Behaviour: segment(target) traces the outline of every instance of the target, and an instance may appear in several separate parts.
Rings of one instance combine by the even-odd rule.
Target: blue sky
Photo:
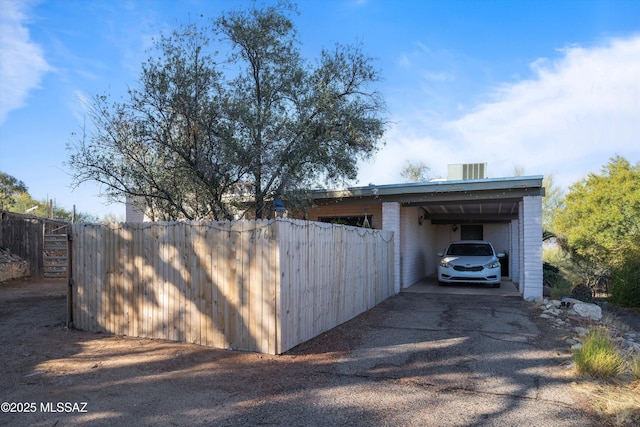
[[[512,176],[515,166],[524,169],[526,175],[554,174],[556,183],[565,188],[591,172],[597,172],[617,153],[634,163],[640,160],[640,1],[605,0],[467,1],[394,0],[299,0],[300,15],[294,17],[303,51],[310,61],[318,57],[321,49],[338,43],[362,43],[364,51],[374,58],[384,80],[377,87],[385,96],[391,125],[385,137],[386,144],[373,160],[361,165],[357,185],[401,183],[400,170],[406,160],[426,163],[432,177],[445,177],[449,163],[487,162],[489,177]],[[82,99],[107,92],[116,97],[135,84],[153,37],[178,25],[219,16],[220,12],[252,5],[251,1],[180,1],[0,0],[0,170],[24,181],[35,199],[54,198],[58,206],[102,216],[108,213],[123,216],[123,205],[105,205],[97,185],[85,184],[74,190],[64,165],[67,155],[66,146],[82,128],[86,114]]]

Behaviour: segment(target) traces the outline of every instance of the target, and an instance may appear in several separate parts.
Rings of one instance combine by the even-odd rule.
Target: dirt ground
[[[385,317],[385,309],[372,310],[280,356],[215,350],[189,344],[125,337],[107,336],[65,328],[66,298],[65,280],[13,280],[0,285],[0,399],[3,404],[0,425],[22,426],[101,425],[380,425],[489,425],[493,423],[470,418],[466,410],[456,414],[444,424],[428,419],[437,413],[438,406],[461,396],[481,411],[485,401],[463,389],[453,394],[437,382],[407,386],[399,380],[390,382],[344,374],[337,375],[336,364],[363,340],[363,331],[376,332],[366,326],[373,316]],[[557,412],[565,424],[554,421],[548,425],[573,425],[561,415],[565,410],[577,417],[590,411],[585,401],[582,408],[542,402]],[[547,425],[545,421],[526,422],[516,417],[515,412],[503,415],[502,421],[515,425]],[[424,408],[431,406],[421,419],[401,418],[401,414],[419,404]],[[539,403],[526,396],[514,398],[514,405],[528,406],[535,412]],[[557,371],[564,377],[566,368],[558,362]],[[386,366],[375,366],[376,372],[383,372]],[[319,395],[331,405],[316,401]],[[367,393],[360,392],[365,382]],[[423,400],[417,401],[416,389]],[[350,387],[359,391],[350,394]]]
[[[104,425],[125,425],[132,415],[144,424],[180,425],[180,416],[155,414],[169,414],[178,409],[191,408],[192,415],[198,416],[198,404],[208,409],[208,403],[224,401],[231,407],[256,405],[265,398],[265,390],[260,390],[265,375],[272,377],[270,386],[277,391],[281,378],[295,374],[303,358],[314,364],[313,359],[331,359],[332,353],[309,356],[270,356],[262,354],[222,351],[189,344],[105,335],[66,329],[66,280],[26,279],[0,283],[0,356],[2,360],[0,393],[2,402],[11,402],[15,407],[0,414],[0,425],[66,425],[71,424]],[[215,424],[233,415],[220,408],[213,418],[199,420]],[[206,390],[207,397],[185,394],[184,390]],[[233,395],[252,396],[254,400],[233,401]],[[126,391],[129,387],[135,387],[136,397]],[[108,409],[102,404],[109,397]],[[180,391],[174,395],[172,384]]]

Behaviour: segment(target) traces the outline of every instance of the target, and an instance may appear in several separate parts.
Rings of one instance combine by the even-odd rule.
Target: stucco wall
[[[510,243],[510,237],[509,224],[484,224],[483,229],[484,239],[492,243],[496,252],[500,252],[509,253]]]

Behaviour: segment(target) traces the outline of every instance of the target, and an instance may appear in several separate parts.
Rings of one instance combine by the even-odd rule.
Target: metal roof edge
[[[371,185],[359,187],[350,187],[345,189],[329,190],[318,189],[311,192],[311,198],[316,199],[347,198],[352,197],[372,197],[402,195],[424,193],[439,193],[473,191],[533,188],[542,188],[543,175],[528,176],[489,178],[470,180],[451,180],[393,184],[375,185]]]

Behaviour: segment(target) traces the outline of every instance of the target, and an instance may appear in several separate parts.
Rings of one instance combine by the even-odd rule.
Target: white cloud
[[[30,90],[38,88],[43,76],[50,68],[43,56],[42,48],[31,41],[25,22],[27,18],[24,12],[28,4],[18,0],[4,0],[2,6],[2,14],[0,20],[0,124],[4,123],[10,111],[17,109],[25,105]]]
[[[450,163],[487,162],[490,177],[511,176],[515,164],[524,167],[526,175],[540,175],[555,173],[556,184],[568,186],[590,172],[599,172],[612,156],[619,154],[634,163],[640,161],[640,51],[640,35],[628,38],[609,40],[606,44],[589,48],[572,46],[562,50],[563,58],[553,61],[542,58],[531,64],[533,78],[503,85],[493,92],[491,100],[478,106],[471,112],[455,120],[443,123],[437,127],[423,125],[428,122],[427,116],[421,120],[414,118],[396,125],[387,136],[388,144],[377,156],[375,164],[361,167],[361,183],[372,181],[378,183],[400,182],[400,166],[405,159],[425,162],[436,175],[446,175],[446,165]]]

